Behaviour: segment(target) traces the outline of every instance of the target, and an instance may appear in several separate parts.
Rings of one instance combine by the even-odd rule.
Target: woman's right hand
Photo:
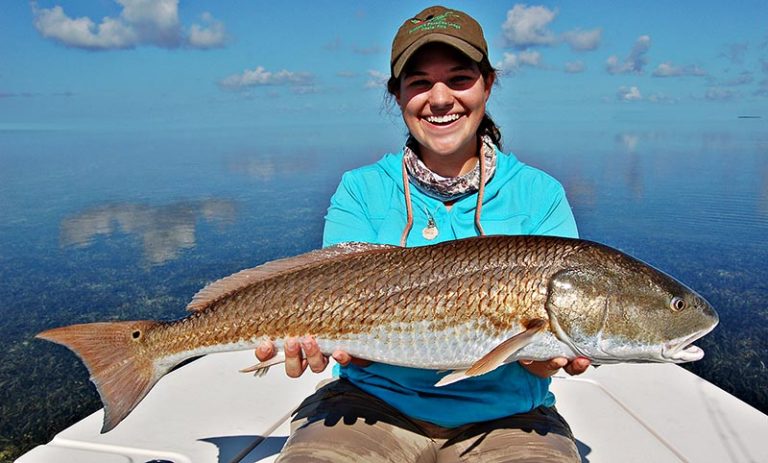
[[[294,378],[300,377],[308,367],[315,373],[320,373],[326,369],[330,359],[322,353],[315,339],[309,335],[301,338],[290,337],[285,339],[284,345],[285,361],[285,369],[287,376]],[[272,341],[264,340],[256,350],[256,357],[262,362],[269,360],[276,355],[277,349]],[[333,352],[332,356],[340,365],[345,366],[351,363],[360,366],[367,366],[370,362],[354,358],[345,351],[338,350]]]

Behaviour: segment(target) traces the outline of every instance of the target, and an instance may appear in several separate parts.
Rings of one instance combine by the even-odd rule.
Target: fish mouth
[[[667,342],[662,345],[661,356],[665,361],[676,363],[690,362],[699,360],[704,357],[704,351],[700,348],[692,344],[692,343],[710,332],[714,327],[715,326],[702,330],[685,337],[675,339]]]
[[[704,355],[704,351],[700,348],[694,345],[689,345],[684,348],[677,347],[673,348],[668,346],[669,343],[665,343],[662,349],[662,357],[666,360],[675,363],[682,363],[700,360]]]

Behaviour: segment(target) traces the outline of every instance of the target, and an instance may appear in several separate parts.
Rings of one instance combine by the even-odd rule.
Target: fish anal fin
[[[240,271],[209,284],[195,294],[187,306],[187,310],[193,312],[204,311],[214,303],[255,283],[275,277],[313,265],[322,260],[332,261],[347,258],[359,254],[374,251],[380,251],[393,248],[397,246],[366,243],[350,242],[316,250],[300,255],[272,261],[256,267]]]
[[[445,386],[468,378],[482,375],[491,372],[505,363],[507,359],[532,342],[537,334],[546,328],[547,324],[545,320],[536,318],[528,322],[525,330],[506,340],[498,345],[467,369],[455,370],[441,379],[434,385],[437,387]]]
[[[285,355],[281,352],[276,355],[270,359],[256,364],[246,368],[239,370],[242,373],[254,373],[254,376],[259,377],[266,375],[270,367],[285,362]]]
[[[142,338],[146,336],[146,332],[160,323],[150,321],[134,321],[130,322],[95,323],[74,325],[48,330],[40,333],[35,337],[63,345],[73,351],[85,364],[97,389],[104,406],[104,417],[102,433],[108,432],[118,424],[132,411],[171,366],[164,367],[157,364],[157,359],[140,347]]]

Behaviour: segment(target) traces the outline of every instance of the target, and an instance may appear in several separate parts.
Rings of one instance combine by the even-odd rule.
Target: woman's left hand
[[[558,357],[553,359],[542,361],[522,360],[518,362],[531,373],[536,376],[543,378],[547,378],[553,376],[562,368],[570,375],[578,375],[583,373],[591,364],[590,360],[584,357],[578,357],[570,361],[564,357]]]

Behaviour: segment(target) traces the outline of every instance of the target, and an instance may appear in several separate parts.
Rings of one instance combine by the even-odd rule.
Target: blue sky
[[[391,39],[401,22],[432,3],[324,1],[293,2],[188,0],[39,0],[35,2],[4,1],[0,17],[0,127],[60,127],[213,128],[307,124],[398,124],[398,111],[383,109],[383,82],[388,72]],[[768,1],[685,1],[503,2],[450,2],[445,5],[470,12],[484,26],[492,61],[502,72],[501,84],[495,88],[489,110],[499,122],[528,120],[551,121],[606,121],[627,118],[658,120],[731,120],[742,114],[768,115]]]

